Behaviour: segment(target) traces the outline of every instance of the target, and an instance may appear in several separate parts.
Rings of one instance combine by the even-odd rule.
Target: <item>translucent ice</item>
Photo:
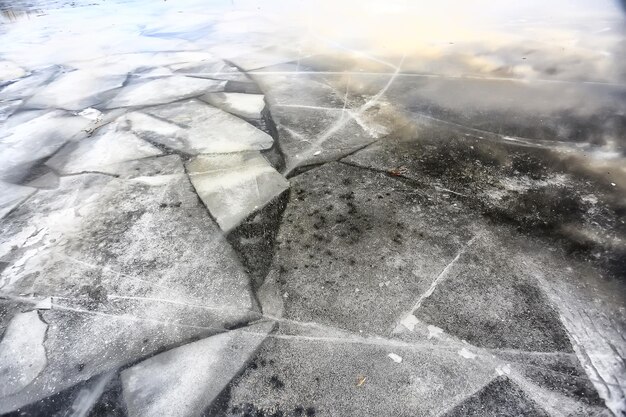
[[[37,190],[33,188],[17,185],[0,181],[0,220],[29,196]]]
[[[124,397],[130,417],[158,417],[162,416],[179,417],[189,417],[200,416],[222,391],[230,381],[245,365],[271,329],[273,323],[262,323],[213,336],[157,355],[122,372],[122,380]]]
[[[208,93],[202,97],[202,99],[213,105],[238,116],[250,119],[257,119],[261,118],[261,112],[265,106],[264,96],[259,94],[227,93]]]
[[[191,181],[200,197],[223,230],[228,231],[237,225],[250,214],[268,203],[289,187],[288,181],[280,174],[257,152],[246,152],[223,155],[201,155],[189,162],[187,166]]]
[[[17,119],[25,121],[16,125],[8,124],[4,129],[0,128],[0,179],[9,179],[15,182],[20,180],[27,174],[29,169],[41,159],[49,156],[55,152],[66,142],[77,138],[84,134],[83,130],[89,125],[90,121],[80,116],[71,116],[62,111],[54,111],[43,114],[33,113],[33,118],[28,119],[29,113]]]
[[[10,80],[14,79],[19,78],[25,75],[25,71],[14,63],[10,61],[0,61],[0,81]]]
[[[140,136],[173,149],[190,154],[211,153],[222,153],[268,149],[273,145],[273,139],[269,135],[246,122],[228,113],[197,100],[193,99],[187,101],[179,102],[147,109],[141,112],[128,113],[127,118],[130,122],[132,130]]]
[[[68,147],[48,161],[47,165],[64,174],[78,173],[88,171],[97,171],[102,167],[122,162],[160,155],[162,151],[134,135],[132,132],[122,130],[118,123],[112,123],[102,128],[95,136],[81,141],[73,147]]]
[[[222,91],[226,81],[219,81],[181,76],[169,76],[167,77],[145,81],[141,81],[127,86],[107,104],[107,108],[157,105],[200,95],[207,92]]]
[[[60,108],[70,110],[80,110],[98,104],[104,99],[101,93],[121,87],[126,78],[126,74],[112,75],[102,75],[104,74],[83,70],[78,70],[63,74],[37,92],[27,103],[28,106],[38,108]]]
[[[0,343],[0,372],[3,382],[0,386],[0,397],[4,397],[22,389],[30,383],[46,366],[46,353],[43,343],[46,335],[47,325],[41,321],[36,311],[32,311],[16,315],[9,324]]]
[[[28,76],[19,79],[0,90],[0,100],[19,99],[28,97],[32,95],[43,85],[59,72],[59,68],[55,66],[51,66],[35,72]]]

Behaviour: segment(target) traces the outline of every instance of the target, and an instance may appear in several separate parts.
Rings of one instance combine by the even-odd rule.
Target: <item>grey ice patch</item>
[[[0,399],[20,391],[34,380],[46,366],[46,351],[43,345],[48,325],[41,321],[36,311],[17,314],[9,324],[0,343],[0,378],[3,382],[0,386]]]
[[[267,322],[219,334],[157,355],[126,370],[122,374],[123,393],[130,417],[197,417],[207,408],[251,357],[273,327],[273,323]]]
[[[223,91],[225,81],[219,81],[181,76],[169,76],[163,78],[140,82],[125,87],[107,104],[106,108],[111,108],[137,106],[147,106],[167,103],[191,97],[200,95],[207,92]]]
[[[269,164],[265,158],[257,152],[248,152],[222,155],[201,155],[189,162],[187,166],[191,181],[200,197],[220,226],[225,231],[232,229],[253,212],[263,207],[289,187],[289,182]]]

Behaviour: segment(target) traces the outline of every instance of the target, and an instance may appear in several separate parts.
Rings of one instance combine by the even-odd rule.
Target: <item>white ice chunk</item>
[[[509,375],[511,371],[511,368],[509,364],[505,364],[500,366],[500,365],[496,367],[496,373],[501,376],[504,375]]]
[[[403,359],[402,357],[394,353],[389,353],[387,356],[392,360],[397,363],[401,363]]]
[[[41,310],[48,310],[52,308],[52,297],[46,297],[38,301],[34,306],[34,308]]]
[[[414,332],[415,327],[419,322],[419,321],[413,314],[409,314],[399,323],[401,324],[409,330]]]
[[[92,121],[99,120],[102,116],[102,112],[96,109],[92,108],[87,108],[77,114]]]
[[[266,48],[230,58],[230,60],[240,68],[249,71],[296,60],[303,57],[296,50],[292,50],[272,48]]]
[[[265,106],[264,96],[260,94],[230,93],[208,93],[202,97],[202,99],[213,105],[238,116],[251,119],[257,119],[261,118],[261,112]]]
[[[68,141],[85,134],[83,131],[91,121],[79,116],[69,116],[63,111],[53,111],[41,115],[37,115],[33,118],[15,126],[10,126],[5,130],[0,129],[0,179],[7,179],[20,180],[33,163],[52,154]]]
[[[254,353],[272,327],[272,323],[262,323],[237,330],[229,331],[161,353],[122,372],[123,397],[126,403],[129,417],[198,417],[204,411],[244,366],[247,361]]]
[[[36,189],[29,187],[12,184],[0,181],[0,220],[18,205],[36,191]]]
[[[53,172],[48,172],[30,181],[25,185],[36,188],[41,189],[53,189],[57,187],[59,183],[59,177]]]
[[[47,361],[45,349],[43,345],[48,325],[41,321],[36,311],[18,314],[11,320],[0,342],[0,373],[3,382],[0,386],[0,398],[18,392],[27,386],[45,368]]]
[[[273,143],[272,137],[248,123],[226,112],[194,99],[148,109],[144,113],[134,112],[126,116],[130,122],[132,130],[142,137],[162,144],[172,149],[190,154],[211,153],[225,153],[255,150],[269,149]]]
[[[49,84],[41,89],[32,97],[27,102],[28,106],[36,108],[58,108],[70,110],[80,110],[100,103],[105,99],[102,95],[102,93],[121,87],[126,79],[126,75],[106,75],[95,72],[83,70],[75,70],[61,75]]]
[[[459,356],[469,359],[473,359],[477,357],[477,355],[470,351],[466,348],[463,348],[457,352]]]
[[[22,103],[22,100],[11,100],[9,101],[0,102],[0,122],[4,121],[12,115]]]
[[[442,333],[443,335],[443,329],[440,328],[436,326],[430,325],[428,325],[427,328],[429,333],[428,335],[428,339],[434,338],[438,338]]]
[[[222,91],[225,85],[225,81],[219,81],[181,76],[171,76],[167,77],[139,82],[130,85],[124,88],[107,104],[107,108],[111,108],[135,106],[146,106],[167,103],[190,97],[197,96],[209,92]]]
[[[248,152],[223,155],[202,155],[195,158],[186,165],[191,181],[200,197],[223,230],[228,231],[237,225],[254,211],[261,208],[289,187],[288,181],[269,164],[262,155],[257,152]]]
[[[26,77],[20,79],[0,90],[0,100],[21,99],[31,96],[44,84],[59,72],[58,67],[50,67],[34,73]]]
[[[75,149],[68,148],[67,152],[61,152],[50,159],[46,164],[63,174],[69,174],[90,171],[98,171],[100,167],[163,154],[159,149],[136,136],[132,132],[121,130],[119,123],[112,123],[102,128],[95,136],[81,141],[77,144]]]
[[[250,82],[249,78],[235,67],[227,64],[221,60],[219,61],[211,61],[199,63],[197,62],[186,63],[171,65],[169,68],[178,73],[192,75],[195,77],[208,78],[220,80],[228,80],[246,82]]]
[[[0,61],[0,81],[4,81],[16,79],[22,77],[26,74],[24,70],[11,61]]]

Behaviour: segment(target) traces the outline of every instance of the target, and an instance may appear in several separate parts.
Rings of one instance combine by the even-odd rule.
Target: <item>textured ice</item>
[[[201,99],[232,114],[249,119],[261,119],[261,112],[265,106],[264,96],[259,94],[229,93],[209,93],[201,97]]]
[[[114,75],[106,75],[102,73],[84,70],[77,70],[60,75],[53,81],[38,91],[26,102],[26,106],[34,108],[57,108],[69,110],[81,110],[100,103],[106,99],[103,93],[122,86],[126,78],[126,74]]]
[[[22,186],[0,181],[0,220],[18,205],[36,191],[36,189],[31,187]]]
[[[272,47],[270,48],[261,49],[230,58],[229,60],[236,64],[240,68],[249,71],[282,63],[293,61],[295,61],[301,57],[301,55],[298,51]]]
[[[185,174],[151,175],[144,171],[145,176],[131,179],[120,179],[98,174],[84,174],[61,178],[58,189],[39,191],[0,223],[0,231],[3,236],[0,252],[5,267],[0,276],[2,294],[15,296],[31,293],[52,296],[52,309],[41,313],[49,325],[46,343],[48,365],[38,378],[22,390],[0,399],[0,412],[10,411],[160,349],[217,333],[258,316],[254,311],[248,280],[236,256],[196,195]],[[35,279],[45,271],[45,279]]]
[[[149,140],[188,154],[213,153],[222,153],[268,149],[273,145],[273,139],[269,135],[237,117],[198,100],[194,99],[146,109],[142,112],[132,112],[127,115],[132,131]]]
[[[232,378],[236,376],[252,356],[274,324],[266,322],[219,334],[157,355],[122,372],[123,395],[128,411],[129,417],[199,417],[206,408],[216,399]]]
[[[3,382],[0,386],[0,398],[10,395],[21,390],[33,381],[46,366],[46,352],[43,344],[46,336],[47,324],[40,319],[36,310],[25,313],[17,314],[10,322],[0,342],[0,377]]]
[[[72,67],[93,72],[98,72],[102,74],[121,75],[138,72],[142,69],[151,68],[162,67],[170,65],[189,65],[214,59],[212,55],[206,52],[192,51],[182,51],[178,52],[143,52],[120,54],[109,54],[90,60],[75,61],[70,63]]]
[[[188,162],[187,168],[191,181],[200,197],[220,226],[225,231],[232,229],[253,212],[263,207],[289,187],[289,182],[269,164],[265,158],[258,152],[247,152],[222,155],[201,155]]]
[[[224,80],[245,82],[249,81],[249,78],[235,67],[229,65],[222,61],[209,61],[207,62],[196,62],[176,64],[168,66],[175,72],[182,74],[189,74],[195,77],[216,79],[217,80]]]
[[[103,167],[124,162],[158,155],[162,153],[159,149],[136,136],[131,132],[127,131],[118,123],[112,123],[103,127],[93,136],[65,148],[45,163],[61,174],[71,174],[89,171],[98,171]]]
[[[98,166],[94,171],[114,175],[119,178],[125,178],[129,179],[133,178],[142,177],[146,182],[149,177],[155,176],[158,178],[167,178],[167,176],[174,174],[184,174],[184,167],[182,164],[180,156],[176,155],[161,155],[163,156],[148,157],[111,164]]]
[[[0,100],[19,99],[26,98],[34,94],[43,85],[55,76],[59,71],[59,67],[53,66],[38,70],[29,75],[19,79],[3,88],[0,91]]]
[[[40,160],[51,155],[67,142],[81,137],[85,135],[84,131],[91,121],[79,116],[73,116],[61,111],[52,111],[42,114],[33,112],[33,118],[15,126],[8,125],[5,129],[0,128],[0,179],[10,179],[14,181],[19,181],[27,174],[29,169]]]
[[[9,61],[0,61],[0,82],[10,80],[16,79],[24,76],[26,73],[23,68],[20,67],[14,63]]]
[[[12,115],[23,102],[22,100],[12,100],[0,102],[0,122],[3,122]]]
[[[144,80],[129,84],[122,89],[106,106],[108,108],[157,105],[200,95],[209,92],[222,91],[226,82],[181,76],[168,76],[163,78]]]

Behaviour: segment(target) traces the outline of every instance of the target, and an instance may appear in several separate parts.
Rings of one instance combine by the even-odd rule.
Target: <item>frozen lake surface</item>
[[[61,417],[532,416],[625,416],[626,412],[626,30],[623,2],[581,0],[511,4],[492,0],[444,1],[426,5],[415,1],[89,0],[0,0],[0,415]]]

